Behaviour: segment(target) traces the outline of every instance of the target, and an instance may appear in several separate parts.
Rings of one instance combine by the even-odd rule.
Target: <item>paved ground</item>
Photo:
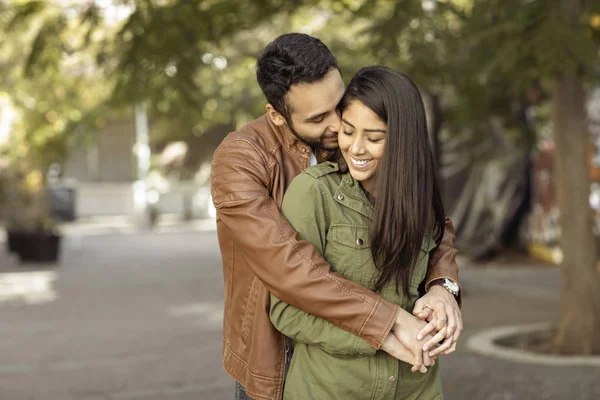
[[[58,268],[20,266],[0,251],[0,400],[232,400],[232,382],[220,366],[222,295],[220,260],[215,232],[192,230],[183,231],[174,229],[161,233],[114,233],[89,236],[73,228],[67,238],[61,264]],[[446,400],[473,399],[477,400],[548,399],[596,400],[600,398],[600,368],[562,368],[520,364],[474,355],[462,347],[456,353],[441,359]],[[558,314],[558,271],[553,268],[526,267],[522,268],[466,267],[461,271],[464,293],[465,340],[470,334],[489,327],[529,322],[555,321]]]

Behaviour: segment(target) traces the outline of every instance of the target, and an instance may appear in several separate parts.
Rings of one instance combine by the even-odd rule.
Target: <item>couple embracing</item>
[[[443,399],[437,356],[453,352],[462,329],[458,268],[455,261],[454,228],[444,212],[428,138],[425,111],[419,90],[407,75],[379,65],[362,68],[345,88],[335,57],[321,41],[308,35],[292,33],[280,36],[267,46],[257,61],[257,80],[267,100],[266,114],[229,135],[214,153],[210,188],[217,213],[217,229],[223,264],[225,289],[223,365],[236,382],[236,399],[275,400],[383,399],[434,400]]]

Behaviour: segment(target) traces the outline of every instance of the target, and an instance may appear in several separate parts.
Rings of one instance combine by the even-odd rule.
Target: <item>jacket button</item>
[[[359,239],[356,240],[356,244],[359,246],[363,245],[363,240],[359,238]]]
[[[337,196],[337,199],[340,201],[344,200],[344,196],[340,194],[340,195]]]
[[[389,379],[389,381],[393,383],[396,382],[396,377],[394,376],[390,376]]]

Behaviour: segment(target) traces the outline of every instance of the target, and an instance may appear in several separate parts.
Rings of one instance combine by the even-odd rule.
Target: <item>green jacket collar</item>
[[[347,173],[342,176],[342,179],[335,192],[334,197],[335,201],[367,217],[371,220],[374,209],[366,195],[360,183],[353,178],[350,173]]]

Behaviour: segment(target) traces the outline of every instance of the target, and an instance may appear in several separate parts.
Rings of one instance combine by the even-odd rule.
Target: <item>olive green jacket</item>
[[[378,351],[361,338],[335,326],[327,321],[292,306],[271,295],[270,318],[275,327],[292,340],[294,351],[284,390],[284,400],[381,400],[435,400],[442,399],[441,382],[439,374],[439,362],[425,374],[411,372],[411,366],[394,358],[383,351]],[[313,166],[294,179],[285,195],[282,206],[282,212],[302,238],[312,243],[323,255],[337,273],[372,290],[380,275],[372,259],[369,238],[369,226],[372,216],[373,208],[360,185],[349,173],[343,174],[339,172],[337,164],[329,162]],[[411,312],[418,297],[418,287],[426,277],[429,253],[437,244],[427,237],[422,248],[422,255],[412,273],[409,294],[397,293],[395,283],[388,284],[381,292],[383,297]]]

